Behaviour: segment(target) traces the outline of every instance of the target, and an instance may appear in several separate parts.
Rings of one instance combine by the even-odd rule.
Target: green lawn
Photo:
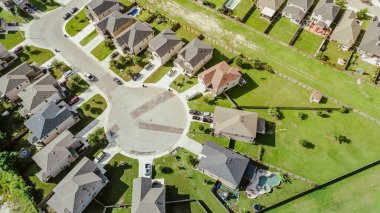
[[[215,9],[217,9],[223,6],[225,2],[225,0],[209,0],[209,2],[211,2],[215,4],[216,5]]]
[[[248,12],[254,3],[254,1],[250,0],[241,0],[239,4],[237,6],[233,11],[233,16],[235,16],[241,19],[245,18],[244,17]]]
[[[50,11],[55,9],[61,6],[60,5],[60,4],[54,1],[50,2],[44,3],[40,0],[29,0],[29,3],[32,5],[36,6],[39,11],[44,12]]]
[[[151,14],[146,10],[141,10],[140,13],[136,18],[138,20],[142,22],[144,22],[153,14]]]
[[[105,46],[105,40],[104,40],[96,47],[91,51],[91,54],[95,56],[99,61],[102,61],[115,50],[115,47],[113,46],[110,48]]]
[[[334,67],[336,67],[340,69],[344,69],[345,65],[340,65],[337,63],[339,58],[340,58],[344,59],[348,64],[348,61],[352,52],[352,50],[350,51],[344,51],[340,50],[339,45],[340,45],[338,42],[334,41],[329,41],[328,45],[326,46],[326,50],[322,53],[328,57],[328,62],[332,63]]]
[[[182,39],[183,42],[187,43],[191,42],[194,38],[198,37],[200,35],[196,35],[182,27],[180,28],[176,31],[176,35],[177,37]]]
[[[171,29],[172,27],[170,22],[168,21],[162,22],[158,24],[155,19],[154,21],[153,19],[153,21],[148,24],[151,24],[152,25],[155,32],[155,35],[157,35],[157,34],[165,29]]]
[[[66,88],[69,90],[70,94],[67,98],[70,100],[73,96],[78,96],[89,88],[90,86],[84,79],[77,74],[74,74],[74,75],[70,77],[68,83],[66,84]]]
[[[209,62],[205,64],[204,68],[209,68],[221,62],[222,61],[227,61],[235,57],[235,55],[224,48],[215,44],[210,41],[206,39],[204,39],[203,42],[207,43],[213,47],[214,48],[212,57],[209,61]]]
[[[146,83],[157,83],[161,78],[165,76],[165,75],[174,65],[172,59],[165,64],[160,67],[143,82]]]
[[[110,69],[121,78],[126,82],[131,80],[131,74],[138,73],[142,71],[145,65],[146,65],[149,63],[149,59],[150,55],[148,51],[146,49],[137,56],[142,58],[142,59],[141,63],[136,65],[133,64],[133,58],[132,61],[132,62],[127,64],[125,63],[120,63],[122,64],[117,67],[111,66],[111,64],[112,60],[111,59],[110,65]],[[114,60],[118,61],[122,56],[121,56]],[[129,68],[131,72],[127,72]],[[136,56],[131,56],[132,58],[135,57]],[[130,56],[125,56],[128,57]]]
[[[6,102],[4,99],[0,101],[0,110],[1,112],[8,111],[10,112],[10,115],[6,116],[1,116],[0,119],[0,131],[7,134],[9,137],[15,136],[19,133],[20,133],[24,126],[23,124],[26,119],[19,114],[18,111],[19,107],[15,104]]]
[[[188,102],[189,107],[192,109],[209,112],[213,112],[216,106],[221,106],[229,108],[232,108],[233,105],[232,104],[222,93],[221,95],[217,96],[215,100],[216,101],[211,102],[211,104],[206,103],[203,96],[202,95],[198,95],[198,96],[194,98],[189,101]]]
[[[305,29],[301,32],[301,33],[299,37],[297,39],[294,45],[296,47],[312,55],[314,55],[317,51],[321,44],[323,40],[323,37],[318,36],[312,33]]]
[[[227,91],[227,94],[237,102],[241,106],[276,106],[305,107],[337,107],[334,103],[329,101],[326,99],[324,103],[310,103],[309,99],[311,92],[298,85],[295,84],[283,78],[265,71],[256,70],[252,68],[240,69],[243,74],[243,78],[246,80],[247,84],[243,86],[237,86]],[[235,65],[233,66],[237,67],[239,66]]]
[[[110,182],[105,186],[97,197],[99,201],[106,205],[127,204],[131,204],[132,200],[133,179],[138,177],[138,160],[129,158],[121,154],[116,154],[111,160],[105,167],[106,172],[105,174]],[[121,162],[124,162],[124,165],[121,165]]]
[[[95,38],[98,34],[96,30],[93,30],[92,32],[87,35],[87,36],[80,41],[80,45],[83,46],[87,45],[87,44]]]
[[[119,2],[123,4],[123,5],[129,7],[127,6],[131,5],[131,1],[127,0],[118,0]]]
[[[362,78],[372,81],[372,76],[374,76],[379,68],[361,59],[359,54],[355,53],[354,52],[354,56],[353,56],[347,69],[347,70],[355,73],[357,69],[364,69],[364,70],[367,75],[361,75],[357,74],[356,76]]]
[[[261,16],[260,14],[261,12],[257,7],[252,14],[250,16],[245,23],[246,24],[260,31],[264,32],[266,28],[270,25],[270,21],[262,17]]]
[[[191,77],[191,78],[185,75],[181,74],[179,75],[178,75],[176,79],[170,84],[170,87],[174,89],[175,90],[180,93],[185,91],[191,87],[197,84],[197,77],[195,76]]]
[[[167,155],[163,157],[154,160],[155,167],[156,173],[155,178],[163,178],[165,182],[166,188],[166,201],[185,199],[197,199],[203,201],[204,203],[211,212],[225,212],[222,206],[216,198],[211,194],[211,190],[212,184],[205,185],[204,182],[205,179],[212,180],[196,170],[192,169],[192,166],[187,163],[187,159],[189,155],[195,156],[186,150],[180,149],[175,156],[171,155]],[[199,208],[194,206],[195,205],[190,205],[181,210],[180,212],[198,212]],[[160,170],[165,167],[169,167],[174,171],[171,173],[164,173]]]
[[[74,36],[86,27],[89,23],[89,21],[87,17],[86,16],[85,9],[83,9],[80,11],[66,23],[65,28],[66,31],[68,35],[73,36]]]
[[[49,70],[51,74],[52,74],[55,79],[60,79],[64,73],[65,72],[71,69],[67,64],[61,61],[54,59],[52,62],[53,67]]]
[[[8,50],[12,49],[14,47],[25,40],[25,35],[23,31],[8,31],[8,33],[6,34],[0,34],[0,43]]]
[[[97,94],[87,101],[80,106],[77,110],[80,115],[80,121],[70,128],[70,131],[74,134],[78,133],[79,132],[94,120],[100,115],[104,112],[103,111],[107,108],[107,103],[105,99],[99,94]],[[88,109],[85,107],[89,105]]]
[[[289,43],[292,39],[299,28],[299,25],[292,23],[288,18],[284,17],[282,17],[274,26],[270,31],[269,34],[270,35],[286,43]]]
[[[379,196],[380,192],[379,182],[380,176],[380,166],[377,166],[355,175],[349,178],[323,189],[317,191],[295,200],[270,212],[280,212],[278,213],[296,212],[302,209],[302,212],[308,213],[317,212],[377,212],[380,208]]]
[[[19,22],[24,22],[24,19],[22,17],[14,15],[11,13],[5,10],[0,8],[0,18],[2,18],[6,20],[8,22],[14,21]]]

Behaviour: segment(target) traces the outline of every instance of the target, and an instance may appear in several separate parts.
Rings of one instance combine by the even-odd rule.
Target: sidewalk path
[[[203,146],[202,144],[187,137],[184,137],[181,141],[179,145],[181,147],[199,156],[200,152],[201,153]]]

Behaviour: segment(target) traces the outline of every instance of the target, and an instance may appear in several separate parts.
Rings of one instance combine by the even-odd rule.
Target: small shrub
[[[87,112],[90,108],[90,105],[89,104],[86,104],[85,103],[84,108]]]
[[[339,112],[340,112],[344,114],[350,113],[349,112],[350,110],[348,108],[344,107],[340,108]]]
[[[299,144],[301,144],[304,148],[309,149],[314,149],[315,147],[316,146],[312,143],[304,139],[300,139],[302,140],[299,140]]]
[[[347,144],[351,143],[351,140],[347,138],[347,137],[337,133],[334,133],[334,136],[335,140],[341,144],[343,143],[347,143]]]
[[[308,116],[306,113],[300,112],[299,111],[298,116],[301,120],[305,120],[309,117]]]
[[[167,174],[171,174],[175,171],[171,168],[166,166],[164,168],[163,166],[160,170],[162,173]]]
[[[279,109],[275,107],[270,107],[268,111],[271,117],[279,119],[281,119],[282,115],[281,117],[281,113]]]

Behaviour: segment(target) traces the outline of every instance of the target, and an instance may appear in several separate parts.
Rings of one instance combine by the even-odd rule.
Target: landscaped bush
[[[304,139],[301,139],[299,142],[299,144],[303,146],[304,148],[309,149],[314,149],[315,147],[316,146],[312,143]]]
[[[104,128],[98,128],[93,132],[88,135],[87,140],[88,144],[92,147],[96,147],[103,146],[107,145],[108,142],[105,135]]]

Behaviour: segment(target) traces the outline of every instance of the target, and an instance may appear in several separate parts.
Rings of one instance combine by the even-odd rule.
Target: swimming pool
[[[140,12],[140,8],[138,7],[134,7],[126,13],[128,14],[126,15],[129,15],[133,17],[137,16]]]
[[[270,185],[268,186],[273,187],[279,185],[281,181],[281,179],[280,175],[276,174],[277,173],[273,173],[269,176],[261,176],[259,179],[258,185],[262,187],[266,185]]]
[[[228,0],[225,4],[224,6],[228,8],[229,9],[234,10],[238,4],[239,4],[241,0]]]

